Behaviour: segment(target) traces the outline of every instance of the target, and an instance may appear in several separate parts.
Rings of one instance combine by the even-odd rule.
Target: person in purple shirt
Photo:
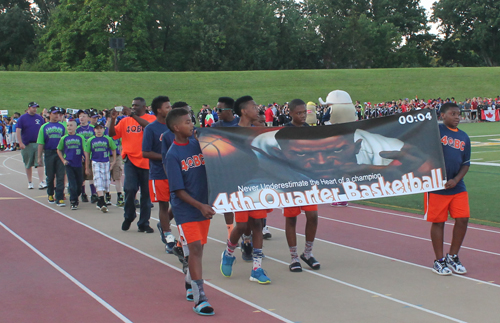
[[[160,233],[162,242],[166,245],[165,249],[167,254],[172,254],[175,246],[176,240],[170,229],[170,221],[174,216],[169,210],[170,193],[168,180],[165,172],[163,168],[161,150],[163,133],[168,130],[166,123],[166,116],[172,109],[168,96],[159,96],[154,98],[151,104],[151,108],[157,119],[144,128],[144,132],[142,144],[142,153],[143,157],[149,159],[149,184],[150,198],[152,203],[159,202],[159,221],[157,225]]]
[[[58,154],[60,159],[65,166],[69,187],[71,210],[76,210],[79,204],[78,199],[81,193],[81,183],[83,182],[82,163],[84,153],[85,139],[82,135],[76,134],[77,125],[75,119],[69,119],[67,125],[67,135],[63,136],[60,141],[58,147]]]
[[[105,128],[105,124],[99,121],[95,126],[95,135],[87,140],[85,148],[85,167],[87,175],[90,174],[90,170],[93,169],[93,178],[96,187],[98,198],[96,207],[104,213],[108,211],[104,197],[105,192],[109,192],[110,182],[110,170],[115,162],[116,160],[116,145],[111,137],[104,135]],[[112,153],[113,159],[110,165],[110,150]]]
[[[39,130],[45,121],[41,116],[37,114],[37,108],[40,106],[35,102],[29,102],[27,112],[18,119],[16,127],[16,135],[19,146],[25,167],[28,181],[28,189],[33,189],[32,178],[32,167],[34,166],[38,171],[38,176],[40,180],[39,189],[45,189],[47,186],[44,180],[44,165],[38,163],[37,153],[38,147],[37,141]]]
[[[45,165],[48,200],[51,204],[55,203],[61,207],[65,206],[64,199],[64,165],[58,157],[57,151],[57,147],[61,138],[65,135],[66,131],[65,127],[59,121],[62,111],[58,106],[54,106],[49,109],[50,114],[50,118],[49,122],[42,125],[39,131],[37,142],[38,146],[38,163],[42,164],[42,156],[44,153],[44,161]],[[55,196],[55,200],[54,197],[54,181],[56,181]]]

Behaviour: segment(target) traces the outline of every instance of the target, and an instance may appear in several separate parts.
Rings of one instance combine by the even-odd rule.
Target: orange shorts
[[[316,211],[318,210],[318,206],[316,205],[306,205],[308,206],[292,207],[287,207],[283,209],[283,215],[286,217],[294,217],[298,216],[301,212],[302,211]]]
[[[208,232],[209,232],[210,221],[208,218],[207,220],[192,222],[188,222],[178,225],[178,229],[182,245],[186,245],[197,241],[201,241],[202,246],[207,243]]]
[[[151,202],[169,202],[170,200],[170,193],[168,179],[164,179],[166,180],[149,180],[149,186],[150,196]]]
[[[437,223],[446,222],[448,218],[448,211],[452,218],[470,218],[470,211],[467,191],[452,195],[443,195],[432,193],[425,193],[424,198],[424,208],[425,214],[424,219],[430,222]]]
[[[242,211],[234,212],[235,220],[235,222],[247,222],[249,217],[250,218],[259,219],[267,218],[267,210],[254,210],[250,211]]]

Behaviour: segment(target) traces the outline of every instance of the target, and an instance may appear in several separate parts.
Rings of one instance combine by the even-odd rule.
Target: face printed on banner
[[[314,174],[318,178],[328,178],[337,171],[340,165],[356,164],[356,154],[359,152],[362,140],[360,139],[355,143],[352,134],[329,137],[323,139],[311,140],[279,140],[282,152],[286,157],[291,165],[301,169],[307,170],[310,174]]]

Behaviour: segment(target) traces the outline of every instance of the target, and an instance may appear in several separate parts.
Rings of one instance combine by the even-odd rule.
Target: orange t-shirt
[[[126,117],[119,122],[115,127],[116,134],[112,139],[117,139],[122,138],[122,154],[123,158],[128,157],[129,160],[137,167],[145,169],[149,169],[149,159],[142,158],[143,127],[131,117]],[[140,117],[150,122],[157,120],[154,115],[146,114]]]

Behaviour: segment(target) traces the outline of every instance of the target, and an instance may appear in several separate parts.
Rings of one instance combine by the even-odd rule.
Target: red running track
[[[197,316],[192,310],[192,303],[185,300],[184,278],[182,273],[98,233],[0,185],[1,207],[0,222],[18,235],[99,297],[112,308],[129,320],[135,322],[206,322],[212,318]],[[113,322],[128,321],[118,317],[61,273],[0,225],[0,241],[2,260],[0,264],[0,316],[3,322]],[[279,320],[226,294],[206,285],[205,289],[217,313],[211,322],[234,322],[235,318],[242,315],[256,322],[279,322]],[[17,199],[4,199],[10,197]]]

